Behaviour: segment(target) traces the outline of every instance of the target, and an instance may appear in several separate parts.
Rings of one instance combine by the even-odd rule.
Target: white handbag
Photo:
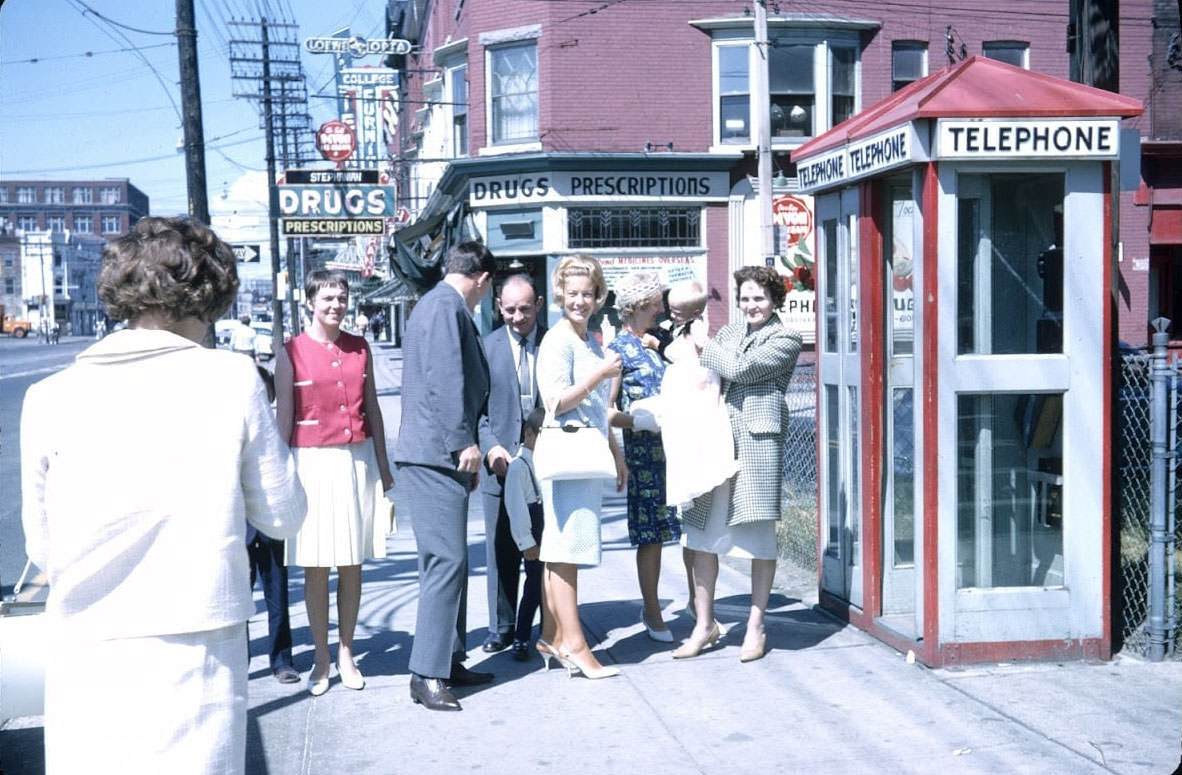
[[[575,424],[556,425],[552,423],[543,426],[536,442],[533,457],[536,476],[542,480],[616,479],[615,461],[605,436],[598,428]]]

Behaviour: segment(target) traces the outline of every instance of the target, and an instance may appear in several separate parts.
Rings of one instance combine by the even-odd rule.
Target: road
[[[20,523],[21,494],[19,472],[19,419],[24,396],[30,385],[68,365],[78,353],[94,342],[88,338],[65,338],[59,345],[48,345],[33,339],[0,338],[0,595],[7,597],[20,575],[26,560],[23,534]]]

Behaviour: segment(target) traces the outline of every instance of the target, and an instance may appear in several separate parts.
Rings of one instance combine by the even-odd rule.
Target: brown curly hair
[[[222,315],[235,297],[239,284],[234,251],[207,226],[194,219],[186,217],[148,217],[140,219],[128,234],[110,242],[104,250],[102,264],[97,281],[97,294],[112,318],[133,321],[151,310],[173,322],[194,316],[205,322],[212,322]]]
[[[741,287],[744,282],[751,281],[756,283],[764,289],[776,310],[782,309],[787,293],[783,279],[774,269],[762,266],[743,266],[733,274],[736,291],[736,303],[738,300]]]

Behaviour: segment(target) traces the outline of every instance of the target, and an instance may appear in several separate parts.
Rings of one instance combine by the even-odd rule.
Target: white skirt
[[[361,443],[319,447],[292,447],[297,471],[307,499],[308,509],[305,520],[297,536],[285,542],[285,564],[306,567],[326,567],[360,565],[366,560],[386,557],[386,538],[389,528],[389,501],[384,497],[372,439]],[[378,509],[383,510],[383,517],[374,519]]]
[[[57,629],[51,640],[46,671],[44,731],[47,775],[72,775],[85,772],[155,775],[162,773],[245,773],[248,663],[245,622],[210,631],[147,637],[89,641]]]
[[[682,545],[692,550],[745,559],[775,560],[778,556],[776,522],[770,519],[731,526],[727,525],[730,501],[731,481],[729,480],[715,488],[709,495],[711,507],[705,528],[699,529],[686,523],[682,524]]]

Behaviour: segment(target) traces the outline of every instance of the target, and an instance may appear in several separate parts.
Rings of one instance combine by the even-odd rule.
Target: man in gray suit
[[[397,466],[396,497],[399,510],[410,516],[419,555],[420,592],[415,632],[410,658],[412,700],[432,710],[462,710],[449,686],[483,683],[492,679],[492,674],[470,671],[461,664],[466,655],[467,517],[469,492],[474,488],[482,457],[478,443],[478,420],[486,411],[489,387],[488,367],[471,312],[487,290],[495,269],[495,258],[483,244],[466,241],[451,248],[444,258],[444,279],[421,298],[409,318],[403,348],[402,419],[393,457]]]
[[[522,556],[513,538],[503,505],[502,486],[508,464],[520,445],[523,419],[539,403],[534,366],[538,347],[545,330],[536,320],[543,302],[527,274],[511,275],[501,286],[499,308],[505,324],[482,338],[491,381],[487,413],[480,418],[479,435],[481,449],[485,451],[485,473],[481,485],[485,522],[489,619],[488,634],[482,646],[485,652],[497,652],[509,646],[513,638],[519,576]]]

